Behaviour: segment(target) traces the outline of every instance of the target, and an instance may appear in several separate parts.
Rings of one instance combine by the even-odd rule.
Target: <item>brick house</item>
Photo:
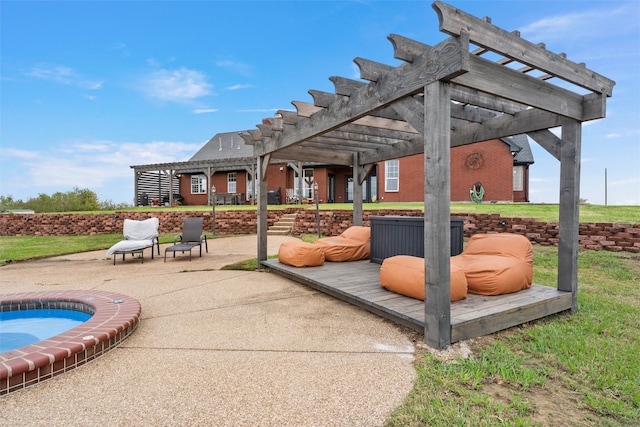
[[[529,202],[529,166],[534,163],[527,136],[519,135],[512,137],[492,140],[453,148],[451,152],[451,201],[458,202],[471,201],[471,192],[486,201],[515,202]],[[270,204],[285,203],[296,203],[301,196],[303,204],[314,200],[312,184],[318,182],[318,195],[320,203],[348,203],[353,201],[353,185],[352,168],[314,163],[270,163],[267,170],[267,179]],[[252,202],[255,191],[252,177],[255,169],[243,164],[233,165],[233,159],[245,159],[253,156],[253,147],[245,144],[238,132],[216,133],[186,164],[226,159],[230,165],[216,169],[209,179],[216,189],[217,204],[243,204]],[[363,184],[363,199],[367,201],[396,202],[423,202],[423,154],[378,163],[372,168]],[[183,199],[182,203],[189,205],[206,205],[211,203],[207,175],[203,169],[182,170],[178,175],[180,195]],[[474,187],[478,182],[483,189]]]

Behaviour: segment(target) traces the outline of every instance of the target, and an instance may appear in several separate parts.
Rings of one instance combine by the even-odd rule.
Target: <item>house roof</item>
[[[189,161],[209,160],[228,159],[253,157],[253,147],[244,143],[244,141],[239,134],[244,131],[237,131],[233,132],[218,133],[211,138],[206,144],[191,157]]]
[[[501,138],[501,140],[510,146],[511,153],[515,153],[514,156],[514,163],[519,164],[533,164],[534,160],[529,141],[526,135],[522,134],[504,138]]]
[[[136,172],[168,170],[177,173],[194,174],[207,173],[207,171],[226,171],[251,168],[255,165],[255,160],[253,154],[253,147],[246,145],[243,140],[239,135],[239,131],[234,132],[218,133],[213,137],[199,150],[188,161],[156,164],[139,165],[131,166]]]

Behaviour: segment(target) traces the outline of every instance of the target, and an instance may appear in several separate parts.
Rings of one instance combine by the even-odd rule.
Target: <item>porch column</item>
[[[450,293],[450,88],[448,83],[437,81],[425,86],[424,97],[424,230],[425,282],[425,343],[434,348],[442,348],[451,345]]]
[[[213,167],[209,166],[206,171],[207,183],[207,191],[209,195],[209,201],[211,206],[215,206],[215,202],[214,195],[211,191],[211,186],[213,185],[212,178],[215,173],[216,173],[217,169]]]
[[[577,308],[578,265],[579,217],[580,163],[581,149],[581,123],[574,120],[568,120],[562,126],[562,132],[560,154],[560,183],[559,206],[559,231],[558,254],[558,290],[572,292],[572,303],[571,312],[575,312]]]
[[[139,203],[139,194],[138,196],[139,190],[139,177],[141,172],[140,172],[136,169],[134,169],[134,204],[133,202],[134,207],[137,207]]]
[[[267,180],[266,173],[270,158],[270,154],[263,156],[258,156],[257,161],[258,170],[257,173],[257,179],[259,180],[257,196],[258,203],[257,212],[257,232],[258,244],[257,253],[258,263],[267,259],[267,237],[268,223],[267,200]]]
[[[298,178],[298,204],[302,204],[303,198],[303,188],[304,184],[303,169],[303,164],[302,162],[298,162],[297,166]]]

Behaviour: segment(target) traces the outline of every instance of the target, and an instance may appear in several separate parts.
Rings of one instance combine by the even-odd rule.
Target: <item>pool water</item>
[[[61,309],[34,309],[30,310],[17,310],[4,312],[0,312],[0,354],[9,351],[53,337],[78,326],[91,318],[91,314],[75,310]]]

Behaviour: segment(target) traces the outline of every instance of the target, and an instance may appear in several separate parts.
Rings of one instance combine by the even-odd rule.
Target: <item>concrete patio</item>
[[[162,260],[165,245],[161,246],[162,255],[152,260],[146,253],[144,265],[128,256],[124,264],[119,258],[115,267],[104,251],[92,252],[8,265],[0,268],[0,294],[39,290],[89,289],[122,293],[140,301],[143,306],[140,327],[121,346],[88,364],[32,387],[1,397],[0,425],[33,426],[175,426],[180,425],[287,426],[379,426],[410,391],[415,378],[413,334],[390,322],[309,288],[271,273],[221,270],[224,265],[255,257],[257,244],[255,235],[209,240],[209,253],[189,261],[188,255]],[[287,236],[268,236],[268,253],[276,254],[280,243],[295,238]]]

